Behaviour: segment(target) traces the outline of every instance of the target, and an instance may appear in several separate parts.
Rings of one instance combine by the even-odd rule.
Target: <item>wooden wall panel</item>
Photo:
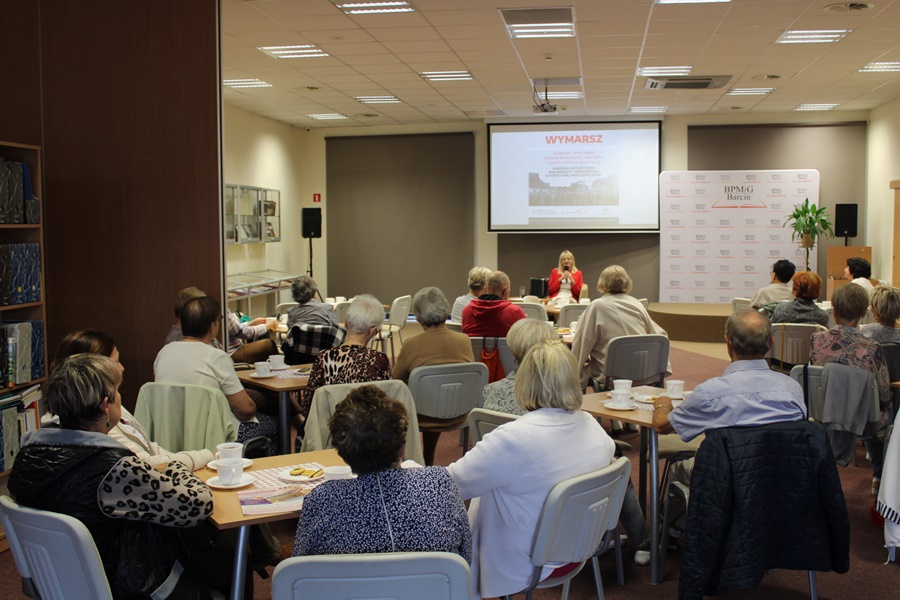
[[[0,63],[0,141],[37,145],[41,145],[40,101],[39,22],[39,3],[32,0],[3,0],[0,4]]]
[[[95,327],[113,334],[127,370],[122,395],[126,405],[133,406],[139,387],[152,379],[152,363],[174,318],[171,306],[176,291],[191,284],[222,298],[222,252],[219,203],[220,186],[218,22],[217,0],[163,0],[124,2],[93,0],[53,0],[40,3],[45,178],[46,268],[48,343],[52,356],[62,336],[76,328]]]

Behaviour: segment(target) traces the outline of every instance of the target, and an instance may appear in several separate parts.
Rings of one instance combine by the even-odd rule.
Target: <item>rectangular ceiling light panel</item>
[[[778,43],[833,43],[838,41],[848,34],[851,30],[839,29],[841,30],[793,30],[784,32],[776,41]]]
[[[272,85],[264,81],[257,79],[230,79],[226,80],[223,80],[223,85],[232,89],[255,88],[261,88],[272,87]]]
[[[292,46],[284,46],[258,47],[257,49],[276,58],[284,59],[295,58],[314,58],[327,57],[330,55],[313,45],[294,45]]]
[[[335,5],[346,14],[350,15],[365,14],[383,14],[398,13],[415,12],[415,9],[407,1],[397,0],[398,1],[346,2],[334,2]]]
[[[511,37],[518,39],[575,37],[573,14],[570,8],[546,8],[544,9],[505,9],[500,11]]]

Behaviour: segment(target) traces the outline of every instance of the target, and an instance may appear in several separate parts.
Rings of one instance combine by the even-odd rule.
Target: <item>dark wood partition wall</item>
[[[2,62],[0,69],[0,133],[0,141],[37,145],[41,143],[39,38],[39,3],[32,0],[3,0],[0,4],[0,55]]]
[[[171,306],[176,291],[192,284],[219,298],[223,296],[221,232],[219,210],[220,167],[219,132],[218,0],[116,2],[96,0],[56,0],[21,3],[18,28],[33,31],[24,47],[6,56],[5,65],[18,62],[13,56],[30,57],[40,52],[39,84],[42,91],[42,132],[24,141],[43,144],[46,248],[45,271],[49,352],[51,361],[61,337],[75,328],[92,327],[109,331],[115,338],[127,371],[121,396],[132,407],[141,384],[152,379],[152,363],[174,318]],[[28,85],[29,102],[41,106],[41,100]],[[20,83],[10,83],[3,74],[4,96]],[[24,5],[40,5],[37,11]]]

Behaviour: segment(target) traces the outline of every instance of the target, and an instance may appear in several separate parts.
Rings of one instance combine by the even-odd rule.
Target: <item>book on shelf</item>
[[[6,471],[10,469],[19,450],[20,444],[18,410],[21,405],[21,396],[16,394],[0,397],[0,449],[3,453],[0,457],[0,471]]]
[[[0,380],[4,386],[22,385],[45,376],[43,323],[42,319],[33,321],[9,322],[0,325],[0,331],[3,335],[3,343],[0,352]]]

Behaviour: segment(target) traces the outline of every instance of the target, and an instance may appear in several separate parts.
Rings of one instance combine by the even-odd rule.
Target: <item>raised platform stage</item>
[[[656,303],[650,303],[648,309],[651,318],[666,331],[670,340],[690,342],[702,342],[711,343],[723,342],[724,336],[725,324],[732,311],[731,304]]]

